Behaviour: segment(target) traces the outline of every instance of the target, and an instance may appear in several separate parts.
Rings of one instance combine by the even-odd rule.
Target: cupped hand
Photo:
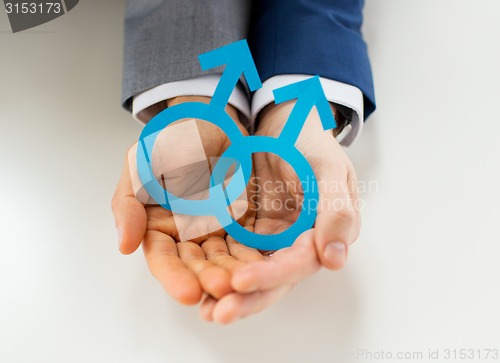
[[[296,146],[311,164],[317,178],[319,191],[319,201],[307,201],[316,205],[304,204],[304,208],[317,206],[318,215],[314,228],[303,233],[292,246],[275,252],[271,257],[241,266],[232,274],[231,285],[235,291],[218,300],[210,296],[205,299],[201,308],[201,315],[206,319],[227,323],[258,312],[277,301],[298,282],[313,274],[323,266],[329,269],[337,270],[343,267],[346,261],[349,245],[356,240],[360,230],[360,216],[357,207],[358,194],[356,176],[351,163],[334,137],[332,131],[323,131],[317,110],[312,109],[297,141]],[[258,196],[256,210],[255,232],[265,234],[278,233],[290,226],[297,219],[303,200],[303,189],[292,167],[274,154],[259,153],[254,156]],[[278,137],[294,105],[294,101],[278,105],[270,105],[262,114],[257,134]]]
[[[129,164],[135,160],[127,155],[121,177],[112,201],[112,207],[119,240],[119,248],[122,253],[129,254],[133,252],[142,244],[144,254],[150,270],[172,297],[180,303],[189,305],[198,303],[204,294],[219,299],[233,291],[231,284],[232,272],[247,262],[263,260],[263,256],[258,251],[242,245],[227,237],[225,231],[220,228],[214,231],[210,230],[203,234],[187,241],[182,240],[173,213],[158,205],[143,204],[136,198],[133,180],[137,181],[137,173],[134,165]],[[221,156],[230,143],[226,135],[217,127],[207,122],[195,121],[202,142],[206,160]],[[175,135],[176,129],[173,129],[166,155],[159,155],[161,162],[160,168],[167,169],[171,166],[179,170],[188,163],[185,158],[192,154],[193,140],[186,140],[185,135]],[[253,208],[249,208],[237,221],[247,228],[252,228],[256,217]],[[194,97],[180,97],[168,101],[168,107],[184,102],[209,102],[210,98]],[[176,175],[181,182],[175,184],[181,194],[193,186],[186,185],[184,175]],[[238,125],[242,133],[247,132],[239,121],[237,112],[228,105],[228,112]],[[195,218],[190,225],[203,225],[207,220],[201,220]],[[198,180],[201,175],[195,175],[194,181]],[[180,133],[184,128],[178,128]]]

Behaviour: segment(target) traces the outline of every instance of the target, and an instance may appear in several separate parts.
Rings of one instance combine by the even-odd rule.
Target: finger
[[[197,243],[187,241],[189,242],[181,242],[177,244],[180,259],[184,262],[185,266],[191,270],[197,277],[204,291],[216,298],[220,298],[232,291],[230,280],[230,274],[222,268],[207,260],[204,251]]]
[[[264,258],[260,252],[256,249],[247,246],[238,242],[233,238],[231,236],[227,236],[226,240],[228,248],[230,255],[239,260],[245,262],[252,262],[264,260]]]
[[[343,170],[337,170],[330,168],[320,173],[318,179],[320,198],[320,202],[318,206],[318,214],[315,225],[315,243],[318,256],[322,265],[330,269],[337,270],[343,267],[347,259],[349,245],[353,243],[360,231],[360,220],[358,211],[355,209],[351,197],[352,194],[347,184],[348,167]]]
[[[210,238],[201,245],[207,259],[216,265],[226,270],[231,274],[238,268],[246,264],[242,261],[230,255],[227,243],[224,239],[220,238]]]
[[[217,302],[218,301],[214,298],[210,296],[206,296],[202,302],[202,303],[200,307],[200,316],[203,320],[208,321],[213,321],[213,311]]]
[[[213,320],[219,323],[227,324],[257,313],[276,302],[288,292],[292,287],[292,285],[286,285],[277,288],[265,291],[260,291],[248,294],[236,293],[232,293],[224,297],[215,304],[212,315]]]
[[[202,288],[195,274],[186,267],[179,257],[175,241],[169,236],[158,231],[148,230],[144,238],[143,249],[150,271],[157,278],[169,295],[182,304],[190,305],[197,304],[200,300],[202,296]]]
[[[284,285],[293,285],[318,271],[320,266],[314,245],[314,230],[308,230],[299,236],[292,246],[275,252],[269,260],[250,263],[237,270],[233,275],[231,282],[233,289],[238,292],[242,292],[246,293],[277,288]]]
[[[130,177],[128,158],[125,163],[119,182],[112,200],[112,208],[118,235],[119,250],[125,254],[129,254],[133,252],[138,248],[142,241],[146,230],[147,217],[146,212],[142,204],[135,198]]]

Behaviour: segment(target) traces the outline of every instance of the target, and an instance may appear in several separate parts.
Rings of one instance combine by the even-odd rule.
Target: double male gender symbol
[[[263,250],[275,250],[290,246],[300,234],[313,226],[316,218],[316,208],[307,208],[308,201],[318,201],[318,188],[314,172],[306,159],[294,145],[307,117],[312,108],[316,107],[325,130],[336,128],[336,123],[317,76],[274,90],[275,104],[294,99],[298,99],[288,119],[278,138],[263,136],[244,136],[225,109],[230,96],[242,73],[251,91],[259,89],[262,85],[255,65],[246,41],[242,40],[200,55],[199,59],[203,70],[226,65],[220,80],[209,104],[198,102],[186,102],[166,109],[153,118],[144,128],[139,138],[137,153],[137,166],[140,179],[149,195],[162,207],[173,212],[193,216],[215,216],[225,231],[237,241],[251,247]],[[208,198],[201,200],[191,200],[178,197],[166,190],[154,176],[152,165],[152,153],[156,139],[160,132],[173,123],[186,118],[205,120],[219,127],[227,136],[231,143],[215,165],[212,172]],[[294,224],[280,233],[267,235],[250,232],[242,226],[231,216],[229,207],[245,190],[252,173],[252,154],[259,152],[274,153],[293,167],[301,185],[308,185],[303,191],[303,202],[300,214]],[[227,186],[224,185],[225,176],[236,160],[238,163],[237,170]]]

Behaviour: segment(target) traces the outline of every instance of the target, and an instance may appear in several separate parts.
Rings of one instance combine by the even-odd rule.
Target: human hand
[[[323,130],[317,111],[313,108],[295,145],[308,160],[316,175],[319,189],[318,214],[314,229],[302,233],[291,247],[276,251],[270,258],[242,266],[233,273],[231,284],[235,291],[218,300],[208,296],[204,301],[201,308],[201,315],[208,320],[214,320],[225,323],[256,313],[277,301],[297,283],[319,270],[321,266],[334,270],[338,270],[345,265],[349,245],[355,241],[360,231],[360,216],[356,206],[358,198],[356,176],[351,163],[330,131]],[[293,223],[299,214],[302,201],[302,188],[292,167],[274,154],[259,153],[254,156],[258,198],[255,232],[264,234],[279,233]],[[278,105],[271,105],[263,112],[257,134],[277,137],[286,122],[294,105],[293,101]]]
[[[143,205],[136,197],[130,171],[129,160],[135,160],[132,154],[132,158],[126,157],[124,168],[112,202],[112,207],[119,238],[119,248],[122,253],[129,254],[135,251],[142,242],[143,251],[151,272],[159,281],[170,295],[180,303],[189,305],[198,303],[204,293],[216,298],[220,298],[233,291],[230,282],[232,271],[250,261],[257,261],[264,258],[258,251],[239,244],[229,237],[227,238],[224,230],[220,229],[213,231],[209,229],[206,233],[194,239],[182,242],[172,212],[158,205]],[[175,128],[171,131],[167,156],[161,158],[161,168],[166,169],[176,168],[180,170],[189,163],[186,159],[191,153],[192,140],[186,140],[185,135],[175,135]],[[207,122],[197,122],[196,126],[202,141],[206,159],[213,157],[220,157],[230,143],[226,135],[217,127]],[[179,97],[168,101],[168,107],[184,102],[208,102],[210,98],[194,97]],[[253,228],[254,218],[253,208],[249,208],[237,222],[248,228]],[[177,175],[173,177],[183,181],[175,184],[180,194],[191,191],[193,185],[185,181],[184,175]],[[238,115],[235,109],[229,106],[227,110],[242,132],[247,132],[239,121]],[[194,175],[194,183],[204,175]],[[196,223],[200,221],[195,218],[188,221]],[[194,170],[199,174],[200,168]],[[208,220],[201,219],[202,224]]]

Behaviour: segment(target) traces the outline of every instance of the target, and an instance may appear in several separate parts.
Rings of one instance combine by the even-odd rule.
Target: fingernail
[[[118,228],[117,231],[117,237],[119,250],[121,247],[123,236],[123,230],[122,228]]]
[[[335,241],[327,244],[324,251],[324,257],[331,265],[336,266],[341,266],[345,263],[346,257],[346,245],[341,242]]]

